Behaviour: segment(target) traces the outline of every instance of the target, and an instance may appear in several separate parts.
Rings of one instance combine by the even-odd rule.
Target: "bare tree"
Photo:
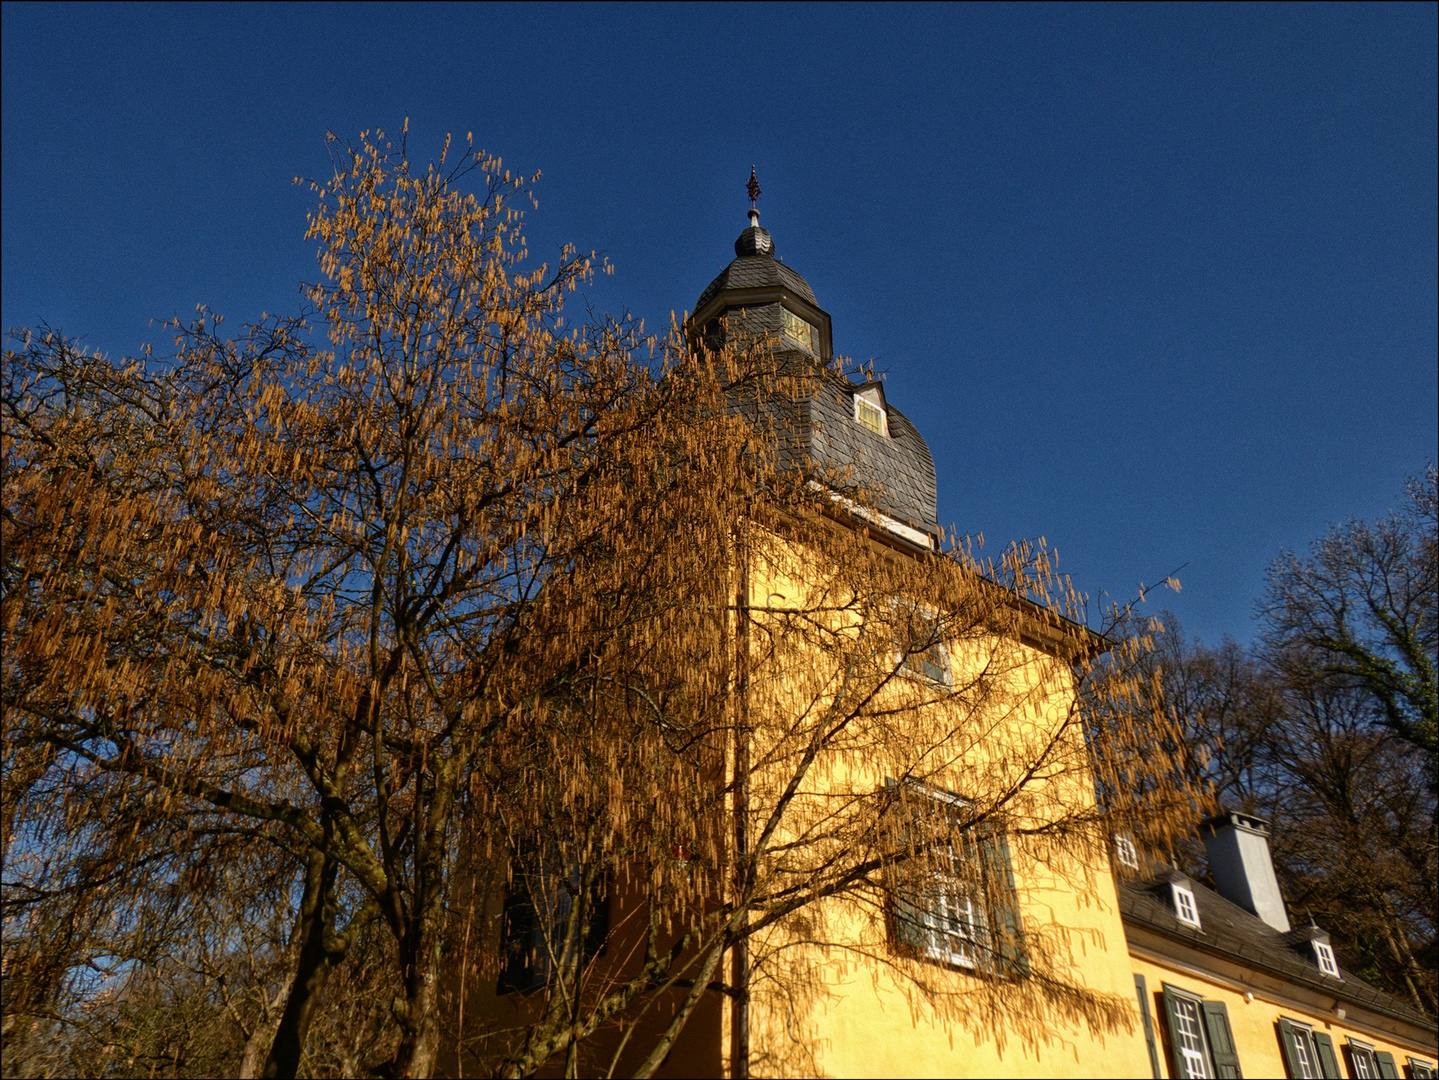
[[[1062,615],[1077,605],[1042,549],[1019,546],[985,564],[960,545],[921,555],[885,544],[863,480],[786,454],[785,404],[841,384],[841,365],[796,364],[763,339],[715,350],[692,348],[678,328],[651,339],[630,319],[566,323],[563,302],[596,266],[568,248],[554,266],[527,270],[516,204],[530,188],[482,153],[418,169],[382,136],[339,146],[310,223],[322,273],[307,318],[269,319],[228,339],[207,311],[177,331],[173,356],[111,364],[48,332],[25,336],[6,361],[3,543],[6,1032],[42,1022],[123,1033],[133,1062],[174,1075],[221,1059],[277,1077],[309,1071],[431,1076],[444,1055],[498,1073],[656,1071],[708,993],[819,993],[823,957],[844,949],[903,974],[906,987],[956,1020],[1057,1017],[1104,1031],[1127,1023],[1129,1000],[1089,991],[1065,957],[1068,928],[1029,925],[997,855],[984,854],[965,886],[1005,916],[976,941],[973,962],[994,976],[962,992],[893,926],[925,881],[959,873],[953,852],[1014,842],[1016,861],[1065,868],[1077,890],[1091,889],[1115,827],[1141,828],[1158,842],[1183,830],[1201,796],[1179,731],[1135,666],[1143,634],[1102,659],[1105,643]],[[484,1012],[478,987],[507,979],[528,991],[516,1020]],[[115,1018],[120,1000],[202,1025],[159,1033]],[[726,983],[724,958],[742,957],[743,981]]]
[[[1381,707],[1381,722],[1402,739],[1428,754],[1432,785],[1439,785],[1433,770],[1439,743],[1439,497],[1434,464],[1408,480],[1405,504],[1378,522],[1351,521],[1315,543],[1307,560],[1287,552],[1269,570],[1269,588],[1260,608],[1274,662],[1294,671],[1299,680],[1330,679],[1341,685],[1359,687]]]
[[[1434,1014],[1439,973],[1434,912],[1439,906],[1435,803],[1427,754],[1389,729],[1384,706],[1360,683],[1337,678],[1262,641],[1248,650],[1229,640],[1212,649],[1184,638],[1173,618],[1165,618],[1169,629],[1159,652],[1166,703],[1185,724],[1222,802],[1272,821],[1274,863],[1293,915],[1314,918],[1330,931],[1345,968]],[[1178,854],[1195,873],[1203,874],[1203,856],[1198,844],[1179,845]]]

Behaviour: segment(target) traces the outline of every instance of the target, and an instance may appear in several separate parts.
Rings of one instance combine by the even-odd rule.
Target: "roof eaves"
[[[1181,923],[1155,893],[1155,887],[1169,879],[1165,877],[1146,883],[1118,882],[1122,922],[1141,927],[1188,948],[1209,953],[1409,1023],[1435,1032],[1436,1022],[1408,1004],[1348,973],[1341,980],[1328,977],[1309,965],[1266,923],[1202,885],[1190,882],[1200,909],[1202,930]],[[1258,924],[1246,933],[1242,931],[1244,920]]]

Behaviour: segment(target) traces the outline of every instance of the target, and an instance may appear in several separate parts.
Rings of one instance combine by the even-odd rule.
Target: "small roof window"
[[[806,351],[813,355],[819,355],[819,332],[815,326],[786,307],[782,307],[782,325],[784,334]]]
[[[1338,979],[1341,977],[1336,958],[1331,945],[1321,940],[1314,940],[1312,943],[1318,966],[1324,975]]]
[[[856,390],[854,396],[855,419],[860,425],[873,433],[882,437],[888,436],[887,411],[882,390],[878,383],[871,383]]]
[[[1135,870],[1140,869],[1137,849],[1132,839],[1127,833],[1117,833],[1114,838],[1116,859],[1122,866]]]
[[[1201,927],[1201,923],[1194,892],[1189,888],[1174,882],[1171,886],[1175,913],[1180,922],[1197,929]]]

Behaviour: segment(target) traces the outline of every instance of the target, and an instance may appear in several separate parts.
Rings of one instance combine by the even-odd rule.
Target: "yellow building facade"
[[[796,468],[812,468],[825,512],[786,531],[776,521],[750,526],[737,563],[733,636],[742,714],[724,763],[728,850],[706,868],[740,896],[746,855],[753,851],[756,932],[730,947],[656,1076],[1148,1077],[1430,1076],[1436,1060],[1434,1020],[1339,970],[1322,930],[1289,926],[1261,822],[1231,814],[1202,823],[1215,890],[1147,860],[1129,839],[1105,834],[1090,754],[1077,710],[1076,658],[1105,647],[1093,633],[940,558],[935,467],[923,437],[878,384],[822,375],[803,395],[744,407],[773,426]],[[778,257],[754,210],[731,262],[702,293],[686,327],[697,344],[742,331],[802,360],[829,361],[833,327],[806,281]],[[685,995],[675,987],[641,1020],[592,1039],[574,1072],[631,1075]],[[546,1006],[545,974],[532,966],[471,999],[502,1040]],[[635,976],[643,895],[617,888],[608,901],[607,943],[593,961],[616,981]],[[523,929],[493,895],[488,916],[510,938]],[[850,537],[846,542],[815,544],[816,529]],[[809,889],[805,903],[785,911],[783,897]],[[556,917],[528,902],[529,920]]]
[[[1041,769],[1005,807],[1001,891],[969,896],[941,882],[909,903],[893,889],[871,909],[851,902],[774,927],[751,943],[754,955],[730,962],[728,981],[745,992],[721,1000],[717,1026],[682,1040],[664,1071],[690,1075],[715,1058],[709,1040],[718,1035],[720,1065],[726,1075],[1138,1077],[1429,1076],[1436,1060],[1434,1019],[1339,971],[1322,931],[1289,928],[1259,822],[1213,819],[1211,869],[1225,895],[1166,871],[1143,873],[1144,856],[1122,837],[1116,850],[1065,850],[1043,834],[1045,822],[1092,807],[1095,797],[1083,745],[1060,746],[1064,765],[1049,776]],[[876,383],[824,385],[785,422],[803,457],[858,472],[878,494],[862,516],[872,536],[904,558],[922,558],[937,545],[934,465],[922,438]],[[1087,632],[1050,621],[1048,634],[1011,630],[937,649],[945,680],[963,683],[974,671],[1002,669],[1018,682],[983,741],[953,746],[953,765],[926,771],[914,800],[962,802],[979,774],[1036,758],[1035,736],[1052,739],[1076,706],[1068,661]],[[832,350],[832,326],[802,276],[776,258],[774,242],[753,210],[732,262],[700,296],[690,326],[697,339],[737,326],[824,361]],[[748,603],[758,610],[805,592],[804,558],[791,551],[792,570],[772,558],[748,580]],[[868,758],[832,767],[824,790],[860,792],[909,782],[886,774],[883,759]],[[1012,923],[1030,956],[1022,965],[978,962],[967,953],[983,935],[995,957],[1003,951],[998,923]],[[1092,1005],[1124,1001],[1122,1016]],[[914,673],[935,678],[922,658]],[[1065,985],[1093,997],[1076,1001]],[[916,990],[916,966],[928,968]],[[1239,843],[1226,857],[1225,836]]]
[[[1436,1058],[1434,1019],[1343,971],[1326,934],[1317,926],[1292,928],[1269,860],[1266,823],[1245,815],[1226,813],[1201,824],[1200,833],[1207,841],[1210,872],[1222,894],[1172,870],[1140,872],[1138,867],[1120,867],[1120,901],[1153,1076],[1424,1077],[1434,1074]],[[1227,856],[1246,847],[1247,861]]]

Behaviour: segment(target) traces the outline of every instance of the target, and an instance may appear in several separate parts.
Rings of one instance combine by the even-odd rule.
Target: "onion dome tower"
[[[929,448],[913,424],[886,399],[882,382],[855,383],[826,373],[812,398],[799,404],[799,413],[793,420],[793,439],[810,461],[852,472],[858,483],[879,492],[874,504],[880,515],[867,515],[878,529],[914,548],[933,549],[938,538],[936,473]],[[757,177],[753,168],[746,188],[750,197],[749,224],[735,241],[735,258],[700,294],[687,325],[692,336],[706,342],[721,342],[727,334],[772,338],[778,352],[822,362],[833,357],[831,320],[803,276],[777,258],[773,235],[759,224]]]
[[[750,195],[749,226],[742,231],[734,243],[735,259],[700,293],[690,324],[700,329],[706,340],[714,340],[716,335],[739,331],[752,335],[780,335],[783,349],[795,350],[825,361],[832,356],[830,315],[817,305],[813,291],[802,276],[778,259],[772,234],[760,225],[757,205],[760,189],[753,167],[747,189]]]

